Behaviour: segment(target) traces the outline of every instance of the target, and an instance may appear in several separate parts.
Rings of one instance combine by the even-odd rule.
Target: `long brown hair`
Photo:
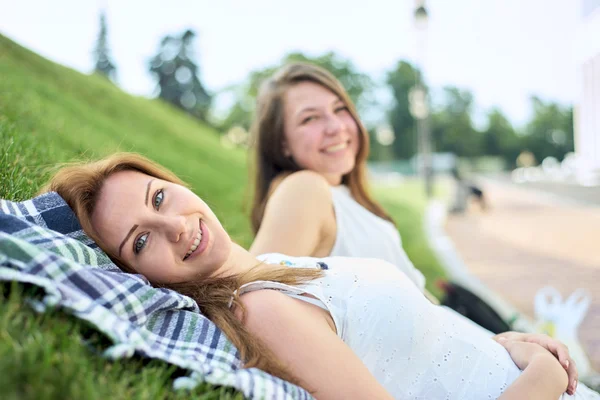
[[[348,186],[353,197],[357,202],[373,213],[393,223],[391,218],[377,202],[372,198],[367,189],[366,172],[366,161],[369,151],[369,140],[368,133],[358,116],[355,106],[340,82],[328,71],[315,65],[304,63],[293,63],[285,66],[262,84],[257,100],[255,118],[251,129],[254,151],[254,194],[251,211],[251,223],[255,234],[259,230],[273,180],[279,175],[297,171],[301,169],[291,157],[287,157],[283,154],[284,124],[284,99],[286,91],[291,87],[302,82],[310,82],[318,84],[334,93],[348,108],[351,115],[358,125],[360,144],[355,165],[352,171],[342,177],[342,182]]]
[[[237,348],[245,368],[255,367],[293,383],[300,383],[266,346],[243,326],[243,316],[241,321],[234,315],[233,308],[239,307],[245,317],[245,310],[236,291],[241,286],[247,283],[257,281],[272,281],[297,286],[322,276],[322,271],[315,269],[309,269],[282,267],[280,268],[254,268],[240,275],[207,278],[202,281],[163,285],[193,298],[198,304],[203,314],[218,326]],[[126,272],[135,272],[121,259],[110,251],[94,229],[91,219],[99,198],[105,180],[114,173],[127,170],[135,170],[162,180],[186,186],[175,174],[158,164],[138,154],[132,153],[117,153],[95,162],[79,163],[63,166],[41,191],[56,191],[74,211],[84,231]],[[232,307],[229,306],[233,295]]]

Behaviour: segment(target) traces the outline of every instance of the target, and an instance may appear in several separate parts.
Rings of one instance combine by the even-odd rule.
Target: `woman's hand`
[[[492,338],[502,344],[501,340],[505,340],[537,344],[553,354],[567,372],[569,385],[566,392],[570,395],[574,394],[577,386],[578,378],[578,372],[576,366],[576,364],[570,356],[568,349],[563,343],[544,334],[534,334],[515,332],[505,332],[495,336]]]
[[[525,370],[536,357],[548,355],[548,351],[541,346],[537,344],[520,341],[508,340],[503,338],[499,338],[498,341],[502,346],[506,348],[514,362],[520,370]]]
[[[500,337],[497,341],[506,348],[515,363],[523,372],[507,389],[499,399],[505,400],[526,399],[544,400],[550,398],[558,398],[565,390],[568,384],[568,380],[566,371],[556,358],[544,348],[540,345],[523,341],[515,341]]]

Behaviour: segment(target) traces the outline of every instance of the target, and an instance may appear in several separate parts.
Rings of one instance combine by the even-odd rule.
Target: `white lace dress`
[[[282,291],[291,296],[317,305],[329,311],[335,323],[338,335],[357,355],[381,384],[397,399],[496,399],[521,373],[503,347],[491,339],[488,332],[444,308],[431,304],[405,274],[391,264],[381,260],[334,257],[319,259],[306,257],[294,258],[278,254],[269,254],[259,257],[268,263],[323,269],[325,276],[308,284],[297,287],[266,281],[253,282],[240,288],[240,293],[269,288]],[[563,395],[561,399],[600,399],[600,396],[579,383],[576,396]],[[318,300],[301,294],[310,294]]]

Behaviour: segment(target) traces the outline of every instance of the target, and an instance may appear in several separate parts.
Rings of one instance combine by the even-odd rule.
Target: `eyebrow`
[[[119,247],[119,256],[121,256],[122,249],[124,245],[128,239],[139,226],[139,225],[135,224],[130,230],[122,242]]]
[[[309,106],[302,109],[297,112],[297,115],[301,115],[303,113],[311,111],[315,111],[319,109],[316,107]],[[331,104],[332,105],[336,105],[339,103],[346,104],[340,98],[336,98]]]
[[[148,205],[148,201],[149,195],[151,184],[152,183],[154,179],[150,179],[148,182],[146,190],[145,199],[145,203],[147,207]]]
[[[139,225],[135,224],[130,230],[119,246],[119,256],[121,256],[123,246],[124,246],[126,242],[133,233],[139,226]],[[154,180],[155,179],[150,179],[148,182],[145,195],[145,203],[147,207],[148,205],[149,194],[151,186],[151,185]]]

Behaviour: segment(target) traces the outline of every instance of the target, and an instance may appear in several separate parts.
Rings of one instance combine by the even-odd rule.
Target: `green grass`
[[[6,400],[41,399],[197,399],[207,400],[228,399],[243,399],[230,388],[216,388],[203,384],[192,392],[184,391],[175,392],[171,390],[172,378],[179,375],[177,368],[155,360],[128,359],[111,362],[93,354],[107,347],[106,339],[83,322],[56,311],[38,315],[23,305],[22,288],[13,285],[9,295],[0,293],[3,304],[0,309],[0,354],[2,398]],[[0,290],[10,288],[4,285]]]
[[[232,236],[242,244],[247,245],[251,242],[249,223],[242,209],[247,178],[245,153],[240,150],[226,150],[220,145],[218,133],[163,102],[128,95],[100,76],[87,76],[48,61],[0,36],[0,133],[2,182],[0,198],[23,199],[33,195],[48,176],[48,169],[57,163],[83,158],[96,158],[118,150],[139,152],[168,167],[189,183],[198,194],[213,207]]]
[[[0,171],[0,198],[22,200],[34,196],[57,163],[84,158],[95,158],[118,150],[140,152],[169,167],[186,180],[215,210],[234,239],[245,246],[251,242],[249,223],[242,209],[247,177],[245,171],[246,161],[244,152],[222,149],[217,132],[159,101],[134,97],[126,94],[101,77],[84,75],[52,63],[0,36]],[[160,362],[131,361],[112,363],[101,358],[82,345],[89,330],[81,322],[62,314],[37,315],[22,303],[20,296],[11,295],[8,301],[0,301],[0,380],[3,398],[25,399],[104,398],[133,398],[138,399],[181,398],[232,399],[231,390],[202,386],[191,395],[187,393],[174,394],[171,388],[173,367]]]
[[[21,200],[34,196],[57,163],[94,158],[119,150],[140,152],[166,166],[185,179],[192,187],[214,210],[234,240],[247,247],[253,239],[244,207],[247,191],[247,163],[245,151],[224,149],[219,143],[219,133],[160,101],[136,97],[124,93],[102,77],[85,75],[48,61],[0,35],[0,199]],[[38,315],[25,306],[19,290],[11,290],[9,295],[0,296],[0,379],[3,399],[122,398],[140,399],[177,398],[229,399],[233,392],[218,388],[204,386],[191,393],[173,393],[170,387],[175,369],[163,363],[133,360],[110,363],[96,355],[83,343],[102,342],[100,336],[82,323],[58,312]],[[376,194],[391,213],[399,226],[407,252],[417,268],[423,270],[429,281],[441,274],[441,269],[425,243],[422,222],[425,201],[415,185],[408,184],[398,188],[378,188]]]

